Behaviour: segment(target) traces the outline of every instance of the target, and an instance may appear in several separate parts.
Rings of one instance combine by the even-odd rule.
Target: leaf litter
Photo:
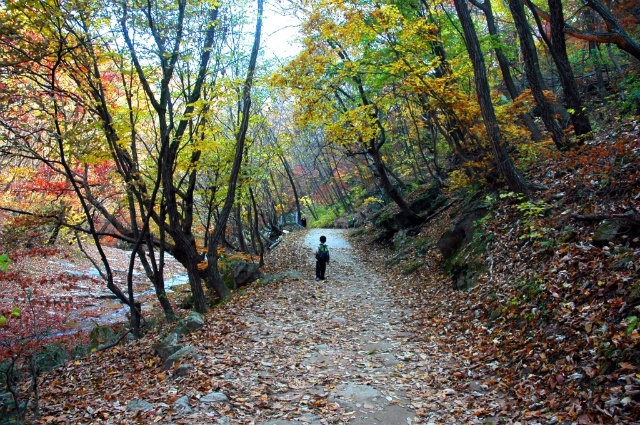
[[[502,424],[525,425],[637,423],[640,419],[640,374],[637,320],[639,289],[638,244],[632,241],[597,248],[589,244],[597,223],[577,226],[572,214],[623,214],[639,209],[638,127],[616,129],[616,143],[599,139],[579,150],[541,164],[532,176],[549,188],[542,196],[554,213],[537,215],[523,226],[522,204],[505,198],[485,224],[485,232],[495,237],[481,258],[487,268],[469,292],[454,290],[434,247],[401,261],[399,267],[386,267],[383,260],[394,254],[365,240],[333,249],[326,282],[313,281],[312,241],[317,241],[316,229],[291,233],[269,256],[267,272],[299,271],[304,277],[295,279],[293,273],[264,285],[255,285],[233,295],[229,301],[207,314],[205,329],[183,337],[180,343],[196,347],[186,376],[178,376],[176,368],[164,372],[152,348],[162,335],[152,335],[55,370],[45,377],[42,391],[43,423],[101,423],[340,424]],[[418,236],[435,240],[452,222],[445,215]],[[408,274],[401,272],[402,265],[418,257],[425,264]],[[347,231],[325,230],[330,248],[332,238],[348,239]],[[624,166],[603,174],[597,164],[618,161]],[[224,394],[229,401],[208,402],[211,394]]]

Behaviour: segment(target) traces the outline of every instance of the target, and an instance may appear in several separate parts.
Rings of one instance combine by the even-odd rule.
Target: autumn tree
[[[473,65],[477,96],[487,133],[493,152],[494,160],[498,169],[505,178],[510,188],[519,193],[529,194],[529,186],[517,171],[511,159],[507,153],[497,120],[491,99],[489,87],[486,77],[486,70],[481,49],[469,11],[464,0],[455,0],[455,5],[464,33],[467,49]]]
[[[230,24],[237,25],[230,9],[181,1],[176,3],[141,4],[134,2],[113,4],[101,10],[91,3],[82,8],[69,4],[74,13],[52,5],[35,5],[45,8],[46,24],[53,28],[51,38],[58,41],[57,49],[51,47],[53,68],[58,74],[35,72],[52,78],[59,97],[83,114],[79,122],[92,130],[83,133],[98,149],[92,148],[85,140],[75,145],[112,162],[119,186],[122,202],[111,204],[96,196],[92,184],[79,181],[72,164],[64,165],[63,149],[72,140],[59,124],[57,144],[61,159],[50,160],[46,155],[32,155],[39,151],[42,139],[28,135],[19,139],[35,159],[61,165],[63,175],[70,179],[87,217],[87,228],[77,228],[93,235],[97,245],[101,235],[94,224],[96,219],[108,222],[113,230],[109,233],[134,245],[134,252],[144,264],[146,260],[140,246],[144,244],[153,263],[148,265],[147,274],[153,275],[160,301],[162,297],[162,255],[165,250],[175,256],[188,271],[196,309],[203,312],[208,308],[201,282],[201,274],[223,299],[229,292],[216,276],[197,267],[202,261],[194,232],[194,195],[199,171],[199,161],[214,137],[235,142],[226,145],[241,153],[249,115],[249,99],[259,40],[260,17],[242,101],[243,126],[228,133],[220,133],[210,117],[225,110],[216,106],[224,90],[217,88],[216,82],[223,69],[221,49],[225,48],[225,34]],[[133,293],[129,290],[129,298],[120,292],[119,298],[131,304]],[[57,75],[64,76],[66,85],[62,91]],[[160,247],[158,263],[153,256],[155,247]],[[219,184],[234,186],[234,178]],[[203,92],[211,93],[211,97],[203,99]],[[65,111],[54,105],[54,112]],[[97,23],[96,16],[105,18]],[[84,159],[77,156],[79,165]]]

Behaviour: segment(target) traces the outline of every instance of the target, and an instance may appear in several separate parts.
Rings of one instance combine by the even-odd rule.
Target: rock
[[[0,414],[3,414],[13,409],[15,405],[13,399],[13,397],[11,393],[7,392],[8,393],[4,393],[0,394]]]
[[[104,326],[97,324],[91,331],[89,335],[89,340],[92,346],[97,347],[108,343],[112,341],[116,338],[116,334],[110,326]]]
[[[178,344],[178,335],[174,333],[171,333],[161,341],[155,344],[154,349],[157,355],[164,361],[173,354],[183,348],[183,346]]]
[[[183,319],[184,325],[188,330],[192,332],[203,328],[205,324],[203,316],[199,312],[191,311],[187,317],[187,318]]]
[[[127,408],[128,410],[133,412],[137,411],[141,411],[146,412],[154,410],[154,406],[150,403],[146,401],[142,400],[136,400],[132,401],[127,404]]]
[[[191,413],[193,410],[189,404],[189,397],[185,395],[177,400],[173,403],[172,408],[182,413]]]
[[[598,228],[594,234],[592,238],[592,245],[598,247],[602,247],[607,245],[614,240],[617,236],[621,234],[624,227],[621,223],[613,221],[604,221]]]
[[[339,325],[345,325],[347,321],[345,318],[341,317],[335,317],[330,320],[331,323],[335,323]]]
[[[407,238],[407,233],[406,229],[400,229],[394,236],[392,240],[393,246],[394,251],[397,251],[404,246],[405,246]]]
[[[218,392],[212,392],[200,398],[200,402],[203,403],[225,403],[229,401],[229,399],[224,393]]]
[[[417,213],[422,214],[425,216],[428,216],[436,211],[442,206],[446,203],[446,198],[440,196],[440,189],[435,185],[426,190],[423,194],[410,204],[411,210]]]
[[[70,275],[76,277],[80,278],[84,278],[88,277],[91,278],[100,279],[101,277],[99,271],[94,268],[93,268],[88,271],[84,272],[81,272],[73,270],[63,270],[62,273]],[[115,294],[114,297],[115,299]]]
[[[175,377],[183,377],[189,374],[189,372],[193,370],[194,369],[193,365],[186,363],[182,363],[184,364],[181,364],[175,369],[174,374]]]
[[[187,310],[191,309],[193,306],[193,298],[191,295],[187,295],[179,304],[179,307],[182,309]]]
[[[376,398],[382,397],[382,393],[376,389],[368,385],[348,384],[342,384],[335,388],[331,393],[332,398],[339,397],[359,402],[369,401]]]
[[[175,327],[171,330],[171,332],[179,337],[185,335],[187,335],[192,332],[186,327],[184,320],[181,320],[181,321],[177,323]]]
[[[185,346],[172,354],[165,360],[163,366],[163,370],[169,370],[175,364],[181,361],[195,350],[195,348],[191,346]]]
[[[486,249],[494,235],[480,235],[474,238],[476,231],[476,223],[487,214],[487,207],[480,206],[465,212],[460,220],[442,235],[437,245],[444,259],[444,267],[451,277],[454,289],[461,290],[467,290],[473,288],[477,283],[477,279],[487,268],[486,262],[482,260],[481,255]]]
[[[263,276],[260,280],[260,283],[264,285],[274,282],[282,281],[283,279],[287,277],[294,280],[302,280],[305,276],[301,272],[297,271],[285,271],[285,272],[274,275],[267,274],[263,274]]]
[[[233,279],[236,287],[240,287],[245,286],[250,283],[259,280],[263,274],[255,264],[242,261],[238,263],[234,269],[233,274]]]
[[[475,231],[475,222],[485,216],[487,212],[486,207],[479,207],[466,212],[463,216],[443,234],[437,243],[437,247],[440,251],[445,261],[451,258],[458,249],[464,245],[468,244],[473,238]]]
[[[283,277],[288,277],[292,279],[298,280],[302,280],[304,277],[304,276],[301,272],[297,271],[286,271],[283,273]]]

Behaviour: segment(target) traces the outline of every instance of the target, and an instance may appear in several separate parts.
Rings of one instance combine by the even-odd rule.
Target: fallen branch
[[[626,221],[635,224],[636,226],[640,226],[640,214],[636,212],[629,214],[610,214],[588,215],[583,215],[575,214],[571,215],[571,218],[577,221],[598,222],[606,220],[615,220]]]
[[[115,341],[109,344],[96,348],[96,352],[105,350],[113,347],[117,345],[123,340],[126,335],[132,332],[132,329],[129,329],[121,336]]]
[[[459,202],[459,199],[456,199],[451,202],[429,216],[418,226],[417,231],[419,231],[431,220],[440,214],[445,211],[458,202]]]
[[[269,249],[267,250],[271,250],[272,249],[279,244],[282,240],[281,238],[277,240],[267,248]]]

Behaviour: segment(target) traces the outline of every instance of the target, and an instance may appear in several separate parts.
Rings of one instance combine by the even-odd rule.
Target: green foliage
[[[310,227],[323,228],[331,227],[334,221],[344,212],[342,206],[325,206],[323,207],[319,207],[316,209],[317,219],[310,222]]]
[[[626,99],[620,102],[619,106],[624,113],[637,114],[640,109],[640,81],[635,74],[631,74],[624,80],[624,88],[626,92]]]
[[[349,198],[353,203],[356,206],[366,203],[368,199],[364,199],[366,195],[367,192],[365,188],[361,186],[356,186],[351,189],[351,190],[349,194]]]
[[[638,324],[638,317],[636,316],[631,316],[627,318],[627,325],[626,334],[630,334],[634,331]]]
[[[19,307],[14,307],[9,317],[12,318],[20,318],[21,315]],[[5,325],[7,321],[7,319],[4,315],[0,315],[0,326]]]
[[[500,194],[500,198],[515,198],[519,203],[515,206],[523,215],[524,232],[520,237],[520,239],[530,238],[531,239],[539,239],[544,237],[551,229],[539,225],[538,219],[546,216],[551,209],[550,205],[543,201],[534,202],[529,200],[522,194],[515,194],[513,191],[505,194]]]
[[[2,271],[6,271],[8,270],[8,266],[11,262],[11,260],[8,256],[7,254],[3,254],[1,255],[0,256],[0,270]]]
[[[402,272],[403,274],[408,275],[413,273],[417,270],[424,266],[424,262],[422,261],[417,260],[409,262],[403,269]]]

